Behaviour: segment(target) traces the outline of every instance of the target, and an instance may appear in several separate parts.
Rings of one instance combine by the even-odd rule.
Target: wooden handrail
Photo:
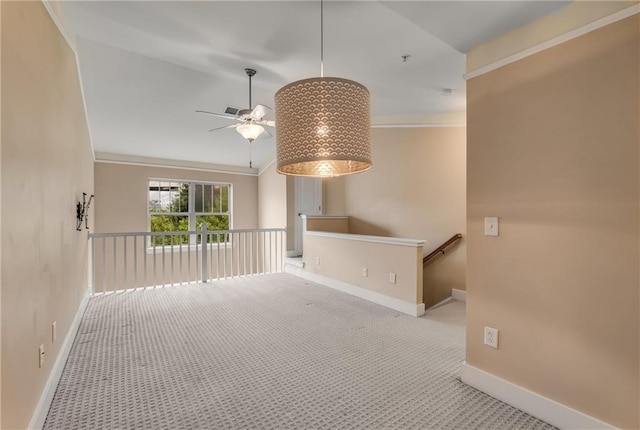
[[[423,258],[423,265],[440,253],[445,254],[445,249],[462,238],[463,237],[461,233],[457,233],[429,254]]]

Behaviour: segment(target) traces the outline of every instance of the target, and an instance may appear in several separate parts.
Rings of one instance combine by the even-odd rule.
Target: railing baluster
[[[123,236],[123,260],[124,264],[123,277],[123,289],[127,289],[127,269],[128,271],[127,264],[127,236]]]
[[[90,237],[91,243],[91,247],[92,253],[91,257],[92,265],[92,275],[90,287],[90,293],[92,296],[95,292],[96,282],[96,247],[96,238],[92,237]]]
[[[148,271],[147,262],[147,251],[146,238],[143,243],[143,252],[144,260],[143,264],[144,274],[144,278],[145,290],[148,285],[148,278],[147,269]],[[149,238],[151,238],[150,235]]]
[[[236,245],[234,232],[229,234],[230,240],[230,244],[231,262],[230,267],[231,277],[235,277],[235,262],[236,264],[237,260],[235,257],[235,251]]]
[[[137,289],[137,235],[134,235],[133,238],[134,248],[133,252],[134,258],[134,289]]]
[[[153,279],[154,283],[153,288],[157,288],[157,253],[156,249],[157,247],[156,238],[159,236],[154,236],[153,239]]]
[[[240,251],[240,234],[239,232],[235,233],[236,237],[236,238],[232,243],[232,251],[235,247],[237,256],[236,263],[236,268],[237,270],[236,275],[237,277],[241,276],[240,267],[241,256]]]
[[[202,236],[198,235],[196,236],[195,253],[195,277],[194,282],[198,283],[198,279],[200,275],[200,269],[201,263],[199,257],[199,251],[198,242],[197,238]]]
[[[272,273],[272,249],[272,233],[270,230],[268,233],[269,243],[268,251],[269,253],[268,259],[269,257],[269,273]]]
[[[170,285],[174,285],[175,284],[174,271],[174,241],[175,235],[171,235],[171,281]]]
[[[284,249],[283,244],[284,238],[284,234],[281,230],[279,233],[280,243],[280,249],[278,253],[280,256],[280,272],[284,271]]]
[[[117,289],[117,276],[116,272],[117,266],[117,258],[116,254],[117,250],[117,238],[115,235],[113,238],[113,275],[112,292],[115,292]]]
[[[262,239],[262,258],[263,262],[262,267],[262,273],[267,273],[266,270],[266,233],[264,230],[262,233],[263,238]]]
[[[213,273],[213,267],[215,262],[214,259],[215,257],[213,256],[215,249],[216,246],[214,242],[214,238],[213,237],[214,233],[211,233],[211,239],[209,243],[209,279],[212,281],[216,279],[216,278]],[[216,233],[216,240],[218,235]]]
[[[247,275],[247,248],[247,232],[244,232],[242,238],[243,236],[243,276]]]
[[[281,238],[280,232],[276,231],[275,236],[276,234],[276,250],[275,248],[276,256],[276,270],[279,274],[280,270],[281,258],[280,252]]]
[[[217,246],[217,254],[216,259],[217,257],[216,270],[216,279],[220,279],[220,236],[219,232],[216,236]]]
[[[165,248],[166,250],[165,243],[166,237],[164,232],[163,232],[161,238],[162,236],[162,287],[166,286],[165,285],[166,261],[166,255]]]
[[[97,233],[89,234],[91,256],[92,260],[90,293],[95,294],[100,288],[98,284],[102,283],[102,293],[142,288],[181,285],[185,282],[185,269],[187,282],[191,283],[192,247],[195,251],[195,282],[208,282],[213,279],[232,278],[258,274],[275,273],[283,271],[284,261],[284,229],[251,229],[208,231],[205,226],[205,231],[187,231],[184,235],[196,238],[195,244],[188,244],[185,251],[183,241],[183,232],[167,232]],[[102,240],[102,264],[97,264],[99,247],[97,240]],[[142,250],[138,249],[138,235],[142,238]],[[137,252],[143,252],[141,263]],[[152,267],[148,261],[149,257],[153,259]],[[122,250],[117,244],[122,239]],[[98,275],[102,277],[102,282],[97,280]],[[142,265],[143,277],[139,274]],[[171,264],[171,269],[167,270],[167,264]],[[162,258],[162,265],[157,261]],[[152,246],[152,251],[146,246]],[[185,259],[184,252],[188,252]],[[133,276],[128,272],[133,271]]]
[[[103,279],[102,292],[106,294],[106,275],[107,271],[106,264],[106,243],[107,239],[106,237],[102,239],[103,247],[103,267],[102,265]]]

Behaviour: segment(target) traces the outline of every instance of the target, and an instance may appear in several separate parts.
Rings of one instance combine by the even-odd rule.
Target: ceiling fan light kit
[[[298,176],[331,177],[363,172],[372,167],[371,148],[370,95],[366,87],[352,80],[323,76],[323,3],[321,0],[321,77],[296,81],[281,88],[275,96],[277,171],[282,174]]]
[[[236,131],[242,135],[246,139],[250,142],[252,142],[262,134],[266,130],[261,126],[254,123],[247,123],[236,126]]]

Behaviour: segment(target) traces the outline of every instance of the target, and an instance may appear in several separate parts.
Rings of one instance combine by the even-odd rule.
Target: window
[[[148,187],[149,232],[190,231],[199,230],[203,222],[208,223],[208,230],[229,230],[231,221],[231,184],[217,183],[174,181],[163,179],[149,179]],[[194,239],[185,235],[164,237],[159,236],[153,237],[151,246],[166,245],[173,245],[194,243]],[[214,235],[209,240],[217,241],[218,237]]]

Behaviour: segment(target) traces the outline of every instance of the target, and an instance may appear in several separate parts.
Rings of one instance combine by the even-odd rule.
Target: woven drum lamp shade
[[[283,174],[299,176],[330,177],[362,172],[372,167],[371,152],[370,96],[366,87],[354,81],[339,78],[326,77],[301,80],[289,84],[280,89],[275,96],[277,163],[277,171]]]

